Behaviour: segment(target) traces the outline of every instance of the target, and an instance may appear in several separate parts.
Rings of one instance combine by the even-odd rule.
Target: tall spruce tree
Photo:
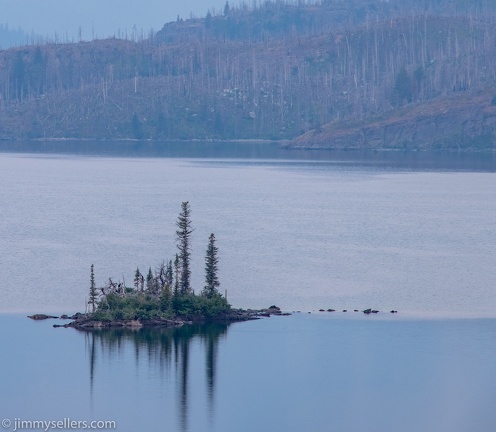
[[[153,279],[154,279],[151,267],[149,267],[149,269],[146,280],[147,290],[150,290],[150,292],[153,288]]]
[[[172,264],[172,260],[169,260],[168,264],[167,264],[165,276],[166,285],[172,290],[173,285],[174,281],[173,270]]]
[[[219,260],[217,255],[218,249],[215,244],[216,239],[213,233],[209,236],[209,240],[205,258],[205,285],[202,294],[210,298],[219,293],[217,289],[220,285],[218,277],[218,264]]]
[[[191,277],[190,264],[190,243],[191,235],[194,230],[191,226],[191,210],[188,201],[181,203],[181,211],[175,226],[179,227],[176,233],[177,237],[176,239],[179,252],[179,265],[180,269],[179,292],[183,295],[192,293],[191,283],[190,281]]]
[[[92,264],[91,263],[90,276],[90,283],[89,298],[88,305],[89,303],[92,307],[92,312],[95,312],[96,308],[97,298],[98,300],[98,294],[95,283],[94,269],[94,265]]]
[[[139,288],[140,282],[142,277],[138,267],[137,268],[135,274],[134,281],[134,285],[137,291]]]

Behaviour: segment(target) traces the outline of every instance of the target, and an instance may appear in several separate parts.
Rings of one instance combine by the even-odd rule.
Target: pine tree
[[[135,274],[134,281],[134,285],[137,291],[139,288],[141,278],[141,274],[138,267],[137,268]]]
[[[139,140],[143,139],[144,136],[142,124],[135,111],[133,115],[132,120],[132,132],[135,138]]]
[[[179,259],[180,275],[179,288],[180,294],[190,294],[192,291],[190,280],[191,276],[190,265],[190,241],[192,232],[194,231],[191,227],[191,218],[190,220],[191,210],[188,201],[181,203],[181,212],[176,223],[178,229],[176,232],[177,247],[179,250]]]
[[[153,288],[153,275],[151,267],[149,267],[149,269],[146,280],[147,289],[151,291]]]
[[[208,30],[211,27],[212,23],[212,15],[209,9],[205,18],[205,26]]]
[[[219,293],[217,289],[220,285],[218,277],[218,264],[219,260],[217,255],[218,249],[215,244],[216,239],[213,233],[210,236],[205,258],[205,280],[206,284],[203,290],[203,294],[208,297],[212,297]]]
[[[166,284],[171,290],[174,282],[172,263],[171,259],[167,264],[165,276]]]
[[[412,81],[404,66],[398,73],[393,91],[393,101],[397,106],[401,106],[404,102],[409,103],[412,101]]]
[[[174,264],[175,279],[174,290],[174,296],[177,297],[179,293],[179,258],[178,254],[176,254]]]
[[[94,270],[94,266],[95,265],[91,264],[90,277],[90,283],[89,298],[88,305],[89,303],[92,307],[92,312],[95,312],[96,308],[97,298],[98,300],[98,295],[95,283]]]

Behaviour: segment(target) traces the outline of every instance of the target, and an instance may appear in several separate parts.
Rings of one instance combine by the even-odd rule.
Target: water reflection
[[[182,431],[187,431],[189,414],[190,366],[191,349],[194,342],[199,341],[204,348],[205,362],[206,388],[208,411],[211,415],[214,411],[216,372],[219,341],[226,336],[229,324],[222,323],[201,324],[187,325],[177,328],[155,329],[110,329],[94,330],[86,332],[86,344],[89,366],[90,392],[93,398],[96,376],[96,370],[100,362],[100,358],[105,358],[105,362],[113,363],[126,351],[133,349],[136,366],[144,360],[150,368],[158,368],[162,371],[171,371],[176,380],[175,386],[177,390],[178,422]]]

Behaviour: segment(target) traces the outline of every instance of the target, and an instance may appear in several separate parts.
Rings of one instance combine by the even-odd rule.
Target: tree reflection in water
[[[188,371],[190,359],[190,346],[196,340],[201,341],[205,348],[205,365],[209,411],[213,411],[215,391],[216,368],[218,343],[221,338],[226,336],[229,323],[205,323],[199,324],[186,325],[176,328],[155,328],[127,329],[121,328],[93,330],[86,332],[86,341],[89,358],[90,384],[91,393],[93,394],[97,356],[101,354],[112,357],[117,354],[124,351],[125,347],[130,345],[134,348],[136,363],[144,356],[149,363],[166,370],[172,368],[178,377],[179,422],[183,431],[188,431]]]

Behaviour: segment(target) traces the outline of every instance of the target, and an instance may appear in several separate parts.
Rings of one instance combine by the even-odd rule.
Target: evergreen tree
[[[174,292],[174,296],[177,297],[179,293],[179,258],[178,254],[176,254],[174,264],[175,279]]]
[[[211,27],[212,23],[212,15],[209,9],[205,18],[205,26],[208,30]]]
[[[149,267],[149,269],[146,280],[147,289],[150,290],[152,290],[153,286],[153,275],[151,267]]]
[[[139,140],[143,139],[144,137],[142,123],[138,117],[136,111],[133,115],[132,120],[132,132],[135,138]]]
[[[172,263],[172,261],[170,260],[167,265],[165,276],[166,284],[171,290],[174,282]]]
[[[176,232],[177,247],[179,250],[179,261],[180,275],[179,288],[180,294],[188,294],[192,293],[190,278],[191,278],[190,263],[190,241],[192,232],[194,231],[191,227],[191,218],[190,220],[191,210],[188,201],[181,203],[181,212],[176,223],[178,229]]]
[[[137,291],[139,288],[140,282],[142,277],[138,267],[137,268],[135,274],[134,281],[134,285]]]
[[[393,91],[393,101],[397,106],[401,106],[404,102],[408,103],[412,102],[412,81],[404,66],[398,73],[396,78],[395,85]]]
[[[219,293],[217,289],[220,285],[218,277],[218,249],[215,244],[216,239],[213,233],[210,236],[205,258],[205,280],[206,284],[203,290],[203,295],[208,297],[212,297]]]
[[[90,277],[90,285],[89,296],[89,300],[88,305],[89,303],[92,307],[92,312],[95,312],[96,308],[97,298],[98,300],[98,295],[95,283],[94,270],[94,266],[95,265],[91,264]]]
[[[167,312],[171,310],[172,302],[172,287],[173,283],[172,270],[172,263],[170,260],[166,268],[165,277],[165,282],[161,290],[160,297],[160,308],[162,312]]]
[[[171,310],[172,300],[171,288],[169,286],[165,286],[160,296],[160,310],[163,312],[167,312]]]

